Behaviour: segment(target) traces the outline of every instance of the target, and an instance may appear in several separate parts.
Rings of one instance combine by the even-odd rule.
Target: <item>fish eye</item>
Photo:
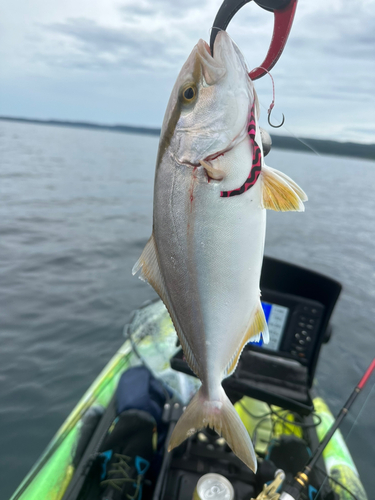
[[[187,85],[182,91],[182,97],[184,102],[187,103],[191,103],[195,98],[197,93],[196,88],[194,85]]]

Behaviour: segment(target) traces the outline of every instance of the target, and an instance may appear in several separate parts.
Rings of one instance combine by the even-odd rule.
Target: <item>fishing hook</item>
[[[274,103],[272,103],[268,111],[268,122],[271,127],[276,128],[281,128],[285,121],[285,117],[283,113],[282,115],[282,121],[279,125],[275,125],[271,123],[271,116],[272,110],[274,106]]]
[[[271,114],[275,104],[275,86],[273,77],[269,71],[266,68],[262,67],[258,67],[254,69],[254,71],[259,69],[264,71],[265,75],[266,73],[270,76],[272,83],[272,90],[273,98],[268,110],[268,122],[271,127],[275,128],[279,128],[283,125],[285,121],[285,117],[283,113],[282,116],[282,122],[278,125],[273,125],[271,122]]]

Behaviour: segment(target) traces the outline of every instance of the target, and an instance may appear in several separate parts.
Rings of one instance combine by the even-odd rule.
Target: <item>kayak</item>
[[[301,467],[324,437],[334,419],[326,402],[312,389],[314,373],[321,345],[329,339],[328,322],[341,288],[336,282],[316,273],[275,259],[265,258],[261,284],[263,306],[270,330],[270,345],[249,344],[242,355],[237,371],[222,383],[226,392],[231,395],[236,409],[253,441],[262,474],[271,463],[286,471]],[[167,311],[159,299],[135,311],[124,331],[126,340],[86,392],[53,438],[40,458],[13,494],[10,500],[68,500],[103,497],[85,496],[83,486],[92,472],[92,467],[100,453],[100,443],[118,417],[113,403],[120,386],[122,377],[141,367],[163,382],[176,402],[174,407],[182,409],[189,401],[201,383],[191,372],[176,341],[176,333]],[[225,457],[229,464],[226,469],[218,447],[222,445],[219,437],[201,433],[188,439],[192,442],[169,453],[163,444],[162,464],[154,484],[149,487],[149,498],[164,500],[168,498],[191,498],[197,481],[204,471],[219,471],[234,484],[235,498],[255,498],[260,492],[259,478],[239,463],[228,448]],[[307,499],[326,498],[367,500],[367,497],[356,467],[339,429],[325,448],[314,481],[310,481]],[[175,479],[177,475],[184,480],[184,488]],[[311,284],[304,289],[300,283],[307,280]],[[317,292],[321,283],[325,292]],[[137,499],[145,498],[139,490]],[[196,456],[198,452],[202,454],[198,460]]]

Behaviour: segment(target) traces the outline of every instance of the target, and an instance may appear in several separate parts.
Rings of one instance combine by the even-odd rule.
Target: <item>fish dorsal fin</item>
[[[234,372],[236,368],[241,354],[243,350],[246,345],[250,340],[255,341],[260,341],[260,335],[262,332],[264,343],[269,343],[269,335],[268,328],[266,320],[263,309],[259,300],[259,302],[255,309],[250,325],[245,334],[239,346],[232,357],[225,370],[224,375],[225,377],[229,376]]]
[[[265,164],[262,168],[263,192],[262,204],[264,208],[279,211],[304,211],[304,206],[303,201],[307,201],[307,197],[303,190],[293,181],[289,177],[273,168],[267,167]]]
[[[132,273],[134,275],[139,271],[141,271],[140,277],[142,280],[147,282],[152,286],[164,303],[169,313],[180,341],[188,364],[195,374],[199,377],[198,365],[187,340],[176,316],[170,299],[166,289],[163,277],[160,269],[155,241],[153,234],[152,234],[136,264],[133,266]]]

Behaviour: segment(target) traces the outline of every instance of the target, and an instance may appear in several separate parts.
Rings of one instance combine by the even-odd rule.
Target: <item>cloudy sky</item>
[[[209,39],[209,29],[222,0],[13,0],[3,3],[0,13],[0,115],[48,119],[48,118],[155,126],[160,126],[172,86],[181,66],[199,38]],[[286,49],[273,71],[276,87],[275,122],[285,113],[286,123],[279,133],[291,135],[375,143],[375,0],[299,0],[296,17]],[[250,68],[258,66],[265,56],[272,35],[273,16],[260,8],[253,2],[239,11],[227,30],[243,52]],[[265,116],[272,97],[272,89],[269,76],[255,82]]]

